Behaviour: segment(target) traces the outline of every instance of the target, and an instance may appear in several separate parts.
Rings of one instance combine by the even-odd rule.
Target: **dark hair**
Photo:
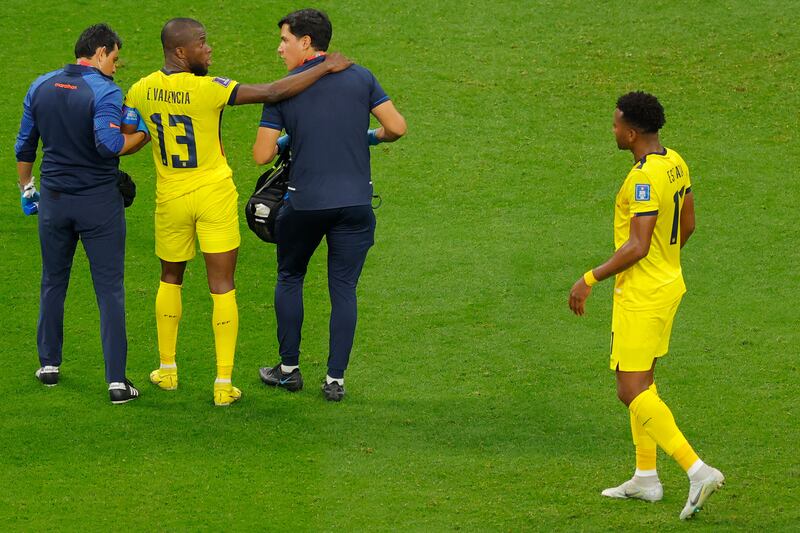
[[[617,107],[622,113],[623,120],[646,133],[657,133],[664,125],[666,121],[663,107],[655,96],[641,91],[627,93],[617,99]]]
[[[82,32],[75,45],[75,58],[88,58],[93,56],[98,48],[105,47],[108,53],[112,53],[115,43],[120,50],[122,47],[122,41],[116,32],[114,32],[106,23],[99,23],[89,27]]]
[[[277,23],[280,29],[284,24],[288,24],[289,30],[295,37],[301,38],[307,34],[311,39],[311,46],[316,50],[325,52],[328,48],[332,34],[332,26],[328,17],[324,12],[314,9],[304,9],[290,13],[283,18]]]

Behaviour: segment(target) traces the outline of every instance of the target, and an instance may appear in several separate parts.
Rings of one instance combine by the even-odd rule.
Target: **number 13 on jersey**
[[[161,113],[155,113],[150,116],[151,120],[156,126],[159,147],[162,164],[168,167],[170,166],[177,169],[190,168],[197,168],[198,164],[197,159],[197,153],[192,118],[186,115],[175,115],[169,114],[168,119],[169,135],[175,135],[175,143],[181,145],[185,145],[187,152],[187,159],[181,159],[180,155],[172,154],[168,156],[165,141],[165,128]]]

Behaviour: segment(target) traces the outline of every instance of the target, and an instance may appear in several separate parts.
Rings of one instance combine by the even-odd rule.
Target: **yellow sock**
[[[673,457],[679,464],[686,473],[699,458],[698,456],[691,446],[687,441],[677,449]]]
[[[654,439],[650,436],[642,425],[637,420],[632,411],[630,411],[630,419],[632,436],[635,447],[636,469],[640,471],[656,470],[657,448],[657,444]],[[652,383],[648,389],[657,394],[655,383]]]
[[[656,470],[657,445],[655,441],[646,431],[644,427],[640,424],[635,416],[631,413],[630,417],[632,438],[635,446],[636,470]]]
[[[235,289],[223,294],[211,294],[213,301],[212,325],[215,338],[217,369],[217,379],[230,380],[233,370],[235,350],[238,332],[238,309],[235,296]]]
[[[685,462],[692,456],[688,455],[679,457],[677,453],[686,454],[686,448],[691,449],[686,439],[677,426],[673,416],[667,405],[662,401],[652,389],[648,389],[637,396],[629,406],[630,411],[654,441],[668,454],[674,458],[687,470],[693,461],[684,467]],[[695,461],[698,456],[694,455]]]
[[[175,365],[175,360],[178,328],[182,313],[181,285],[177,285],[160,282],[156,298],[156,316],[158,343],[160,360],[162,365]]]
[[[657,447],[648,447],[636,446],[636,471],[649,471],[656,470],[657,462]]]

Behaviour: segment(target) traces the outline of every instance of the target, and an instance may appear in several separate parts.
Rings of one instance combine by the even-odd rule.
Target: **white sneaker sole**
[[[701,510],[708,499],[712,494],[723,487],[725,483],[725,479],[721,472],[717,471],[721,477],[709,480],[704,483],[701,489],[697,500],[694,504],[685,506],[680,515],[680,520],[685,520],[690,519]]]
[[[607,489],[601,492],[601,496],[614,499],[634,499],[644,501],[650,503],[654,503],[660,501],[664,496],[649,496],[643,493],[621,494],[611,492]]]
[[[124,400],[111,401],[111,403],[115,405],[119,405],[127,403],[134,400],[138,398],[139,397],[134,397]]]
[[[636,499],[652,503],[659,501],[663,498],[663,488],[660,483],[656,485],[646,487],[642,487],[632,479],[616,487],[612,487],[602,490],[601,495],[605,497],[617,499]]]

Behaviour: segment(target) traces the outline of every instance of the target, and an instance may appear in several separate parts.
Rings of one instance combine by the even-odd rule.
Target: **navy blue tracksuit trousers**
[[[64,305],[74,254],[78,240],[82,241],[89,263],[100,316],[101,336],[107,382],[123,382],[125,378],[127,343],[125,320],[124,259],[126,228],[123,201],[116,182],[75,194],[64,193],[41,187],[38,220],[42,262],[42,273],[37,342],[41,366],[60,366],[62,359]]]
[[[374,243],[375,217],[370,205],[317,210],[300,211],[293,209],[290,198],[285,201],[276,219],[278,277],[275,289],[275,307],[282,364],[291,366],[299,364],[301,333],[303,318],[303,283],[309,261],[322,239],[326,238],[328,249],[328,283],[331,305],[328,374],[334,378],[342,378],[348,365],[356,327],[357,315],[356,287],[369,249]]]

